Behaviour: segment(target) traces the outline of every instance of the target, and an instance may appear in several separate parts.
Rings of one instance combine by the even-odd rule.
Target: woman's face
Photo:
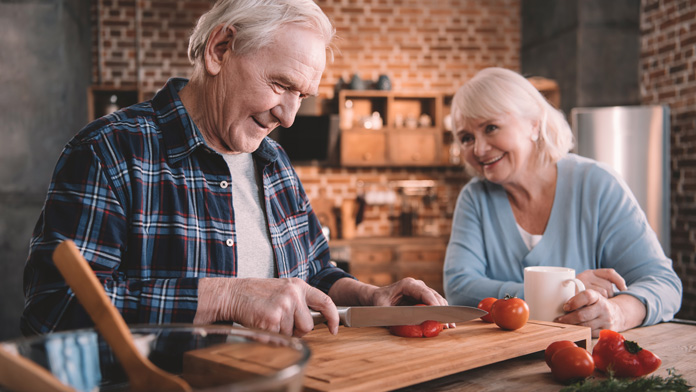
[[[533,137],[538,138],[538,129],[531,120],[517,118],[512,115],[504,114],[488,119],[479,119],[467,121],[455,119],[455,135],[461,146],[463,157],[466,163],[476,170],[478,175],[492,182],[502,185],[519,183],[524,181],[533,166],[532,162],[536,157],[536,145]]]

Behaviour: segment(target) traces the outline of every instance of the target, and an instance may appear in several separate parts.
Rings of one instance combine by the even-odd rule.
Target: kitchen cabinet
[[[410,277],[424,281],[428,286],[443,294],[442,272],[447,244],[447,238],[441,237],[389,237],[385,238],[357,238],[350,240],[332,240],[330,244],[332,259],[340,261],[353,276],[364,282],[380,286],[388,285],[406,277]]]
[[[443,143],[442,106],[442,93],[421,93],[415,94],[373,90],[344,90],[339,93],[339,112],[341,128],[341,166],[439,166],[443,165],[442,150]]]

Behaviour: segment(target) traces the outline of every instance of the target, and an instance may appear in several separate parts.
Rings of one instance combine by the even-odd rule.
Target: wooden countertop
[[[459,373],[401,389],[400,392],[423,391],[502,391],[557,392],[564,386],[554,380],[544,360],[543,352],[531,354]],[[696,386],[696,324],[687,324],[672,322],[634,329],[621,333],[629,340],[637,341],[641,346],[657,354],[662,360],[662,366],[653,374],[667,377],[667,369],[673,368],[686,379],[691,386]],[[597,377],[602,376],[596,372]]]

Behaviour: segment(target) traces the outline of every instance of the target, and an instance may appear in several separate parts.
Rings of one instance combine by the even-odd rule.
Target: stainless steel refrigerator
[[[579,155],[589,157],[610,165],[623,177],[645,213],[666,254],[670,255],[670,146],[669,107],[665,105],[653,106],[626,106],[587,108],[575,108],[571,110],[571,124],[576,140],[575,152]]]

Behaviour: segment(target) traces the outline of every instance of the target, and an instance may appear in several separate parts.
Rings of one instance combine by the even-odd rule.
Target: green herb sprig
[[[667,377],[663,377],[656,375],[648,377],[642,377],[634,379],[627,378],[617,379],[610,375],[608,379],[598,379],[592,378],[573,384],[562,389],[560,392],[656,392],[660,391],[681,392],[689,392],[692,388],[682,376],[676,373],[675,369],[669,368]]]

